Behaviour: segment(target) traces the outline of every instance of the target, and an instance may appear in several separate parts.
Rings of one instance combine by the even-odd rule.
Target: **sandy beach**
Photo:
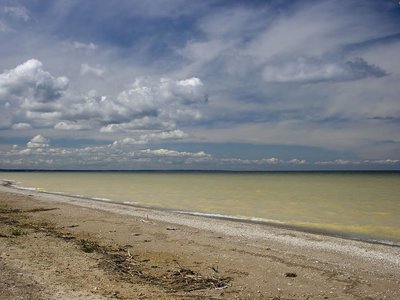
[[[27,191],[0,186],[0,299],[400,299],[400,248],[295,231],[258,224],[245,223],[179,214],[172,212],[133,207],[111,202],[98,201]]]

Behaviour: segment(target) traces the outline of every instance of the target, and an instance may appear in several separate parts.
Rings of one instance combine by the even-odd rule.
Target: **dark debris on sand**
[[[2,207],[0,210],[0,223],[6,224],[16,227],[24,233],[23,229],[36,232],[41,232],[54,237],[76,245],[84,252],[90,255],[97,255],[98,267],[116,276],[122,281],[130,283],[140,283],[149,284],[160,287],[170,293],[188,292],[204,290],[219,289],[224,289],[230,286],[231,278],[227,277],[212,276],[204,275],[188,268],[170,269],[158,270],[157,274],[150,271],[154,266],[148,259],[143,260],[136,256],[132,255],[127,247],[121,247],[117,245],[111,246],[104,246],[89,238],[82,238],[79,234],[66,231],[49,223],[38,221],[29,217],[26,213],[31,213],[43,211],[53,210],[53,208],[38,208],[27,211]],[[10,237],[10,235],[2,234],[2,237]],[[148,268],[148,263],[153,266]]]

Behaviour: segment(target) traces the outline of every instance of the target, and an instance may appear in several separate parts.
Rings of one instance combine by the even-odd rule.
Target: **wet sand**
[[[184,215],[171,212],[125,206],[120,204],[88,200],[21,190],[0,186],[0,299],[400,299],[400,248],[295,231],[270,226]]]

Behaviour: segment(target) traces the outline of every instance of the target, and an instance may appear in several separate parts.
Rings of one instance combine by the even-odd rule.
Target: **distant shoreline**
[[[136,173],[134,172],[141,173],[278,173],[276,174],[283,173],[315,173],[354,173],[358,174],[367,173],[399,173],[400,175],[400,170],[383,170],[379,169],[361,170],[353,169],[345,170],[344,169],[332,170],[325,169],[319,170],[232,170],[218,169],[214,170],[192,169],[184,170],[186,169],[173,169],[169,170],[157,169],[123,170],[111,169],[107,170],[99,169],[100,170],[94,169],[85,170],[73,169],[68,170],[62,169],[0,169],[0,172],[67,172],[89,172],[87,173],[96,172],[113,172],[130,173],[128,172]]]

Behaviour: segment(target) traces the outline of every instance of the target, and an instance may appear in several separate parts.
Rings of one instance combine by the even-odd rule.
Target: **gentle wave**
[[[254,223],[279,224],[283,225],[288,223],[276,220],[263,218],[250,217],[221,214],[215,213],[208,213],[191,211],[177,210],[173,210],[174,212],[182,214],[189,215],[207,217],[214,218],[227,219],[241,221],[249,222],[250,221]]]
[[[361,241],[377,244],[400,247],[400,243],[398,242],[387,240],[371,238],[365,236],[361,237],[360,235],[347,233],[342,231],[338,231],[330,230],[319,228],[314,228],[310,226],[306,226],[292,223],[287,223],[276,220],[270,219],[249,217],[228,215],[212,213],[195,212],[191,211],[174,210],[174,212],[186,215],[198,216],[203,217],[220,219],[234,221],[250,223],[261,224],[305,232],[324,235],[335,236],[335,237]]]

